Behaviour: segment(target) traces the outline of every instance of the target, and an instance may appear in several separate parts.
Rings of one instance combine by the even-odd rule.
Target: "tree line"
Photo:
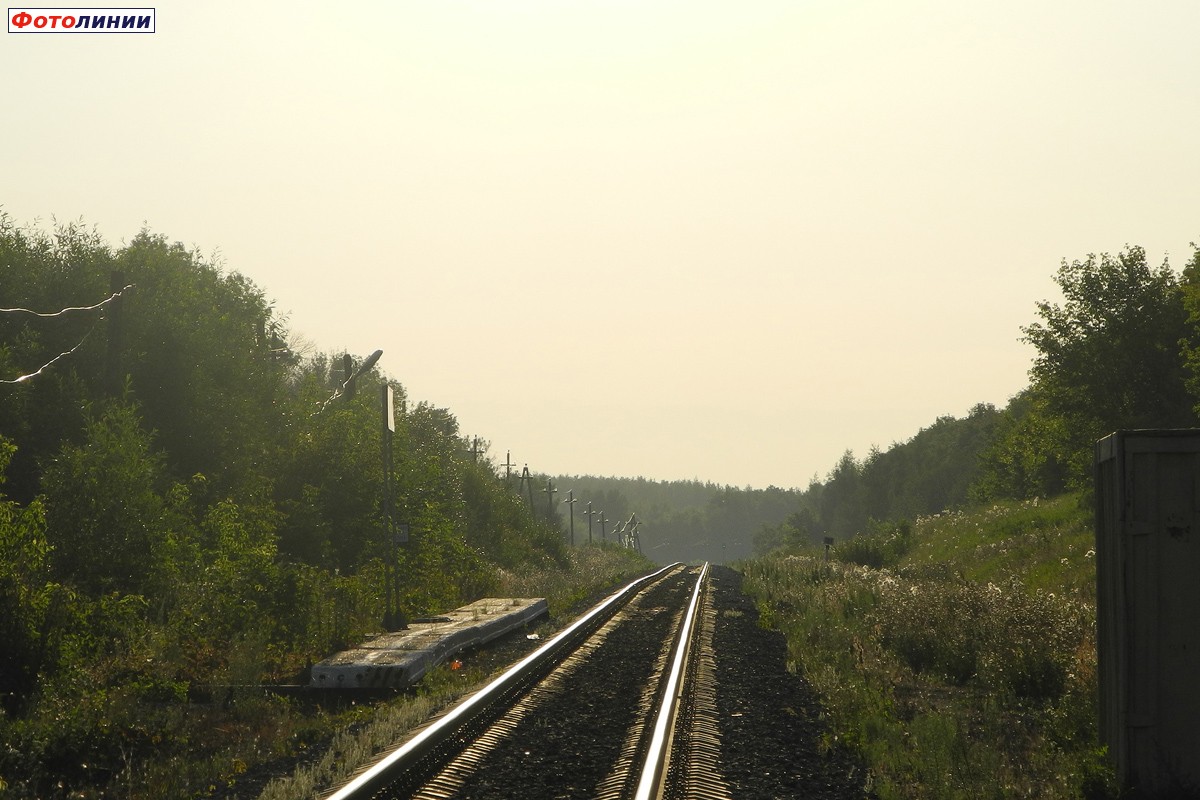
[[[1029,383],[1000,410],[989,404],[975,405],[965,418],[941,417],[909,439],[882,451],[874,447],[863,460],[847,451],[822,482],[814,480],[785,519],[759,529],[754,546],[758,552],[819,543],[827,536],[840,540],[892,523],[972,503],[984,503],[1004,498],[1027,499],[1078,491],[1085,500],[1091,489],[1091,466],[1095,441],[1121,429],[1195,427],[1200,421],[1200,252],[1195,244],[1191,258],[1177,274],[1166,258],[1158,267],[1150,264],[1142,247],[1128,246],[1116,255],[1105,253],[1062,263],[1054,277],[1062,295],[1061,302],[1037,301],[1035,320],[1021,329],[1022,340],[1035,348]]]
[[[554,479],[559,486],[571,490],[580,502],[576,510],[576,537],[588,535],[588,523],[577,516],[590,503],[593,512],[603,512],[607,520],[628,520],[634,513],[642,524],[639,534],[644,555],[658,563],[710,561],[716,563],[729,563],[752,555],[755,534],[761,527],[784,519],[801,499],[801,493],[794,489],[737,487],[696,480],[659,481],[645,478],[606,477],[587,475],[564,475]],[[593,522],[590,533],[597,538],[601,536],[600,524]],[[611,538],[613,528],[610,524],[606,533]]]
[[[409,525],[410,540],[394,554],[382,518],[381,388],[389,379],[375,367],[362,372],[348,398],[343,358],[291,351],[287,322],[252,281],[161,235],[143,232],[118,249],[79,224],[60,225],[51,233],[21,227],[0,216],[0,418],[0,707],[0,733],[8,744],[0,772],[47,768],[61,755],[66,769],[101,741],[115,747],[121,738],[98,733],[110,720],[96,701],[118,687],[138,687],[139,698],[177,700],[198,684],[292,680],[305,663],[360,639],[381,624],[388,561],[394,557],[400,609],[419,616],[486,595],[504,570],[556,568],[568,558],[561,530],[525,505],[486,462],[471,457],[451,411],[411,401],[395,382],[394,518]]]
[[[823,479],[814,478],[804,490],[738,488],[697,481],[655,481],[642,478],[560,476],[556,482],[613,519],[625,519],[635,510],[644,524],[642,541],[647,555],[657,561],[730,561],[782,547],[820,545],[827,536],[837,541],[947,509],[1005,499],[1029,499],[1090,490],[1092,449],[1096,440],[1119,429],[1191,427],[1200,424],[1200,249],[1177,274],[1167,260],[1153,267],[1141,247],[1131,246],[1114,255],[1102,254],[1062,263],[1054,278],[1062,294],[1061,302],[1041,301],[1035,304],[1036,320],[1021,329],[1021,338],[1036,350],[1028,383],[1002,408],[979,402],[962,417],[943,415],[911,437],[884,449],[874,447],[861,459],[848,449]]]

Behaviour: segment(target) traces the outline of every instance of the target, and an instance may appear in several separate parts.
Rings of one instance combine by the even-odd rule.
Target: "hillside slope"
[[[1100,758],[1096,731],[1095,558],[1091,517],[1074,494],[1047,501],[1010,502],[921,518],[856,538],[835,549],[829,562],[818,550],[793,550],[741,564],[747,591],[756,597],[765,621],[785,633],[793,661],[824,698],[839,738],[860,750],[873,771],[875,791],[883,798],[944,798],[1035,796],[1046,798],[1104,797],[1112,780]]]

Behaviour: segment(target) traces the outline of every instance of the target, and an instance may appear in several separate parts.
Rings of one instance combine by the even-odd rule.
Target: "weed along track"
[[[791,713],[814,722],[820,714],[809,696],[797,701],[789,693],[798,679],[785,670],[780,636],[775,648],[764,647],[754,630],[769,638],[772,633],[758,628],[753,608],[738,591],[736,574],[729,569],[672,565],[638,581],[607,599],[540,649],[420,731],[328,797],[334,800],[370,798],[479,798],[577,798],[624,799],[787,797],[862,798],[862,771],[838,753],[820,750],[815,728],[801,732],[809,741],[798,741],[796,728],[779,725],[776,717],[781,697]],[[747,681],[773,685],[767,697],[746,689]],[[730,747],[730,736],[749,737],[749,746]],[[751,628],[749,633],[733,634],[731,628]]]

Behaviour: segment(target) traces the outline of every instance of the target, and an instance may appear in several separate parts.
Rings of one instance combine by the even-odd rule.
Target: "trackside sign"
[[[156,33],[156,16],[154,8],[68,8],[10,7],[7,11],[8,33],[54,33],[61,34],[84,33]]]

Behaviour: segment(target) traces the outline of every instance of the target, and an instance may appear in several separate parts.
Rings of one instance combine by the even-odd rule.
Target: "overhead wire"
[[[17,313],[30,315],[41,318],[52,318],[75,312],[99,310],[122,296],[124,292],[132,288],[134,284],[129,284],[100,302],[90,306],[65,308],[55,312],[38,312],[22,308],[10,308],[0,309],[0,313]],[[98,319],[74,347],[55,356],[36,370],[13,379],[0,379],[0,384],[10,385],[23,383],[38,377],[57,362],[71,355],[80,349],[94,331],[99,323]]]
[[[0,313],[21,313],[43,318],[52,318],[75,312],[99,310],[116,299],[120,298],[126,290],[133,288],[133,284],[129,284],[100,302],[90,306],[74,307],[69,307],[53,312],[39,312],[23,308],[0,308]]]
[[[58,361],[69,356],[78,350],[86,341],[91,334],[95,329],[97,325],[93,325],[78,343],[69,350],[61,353],[50,360],[35,371],[18,377],[14,379],[0,379],[0,384],[18,384],[32,379],[37,377]]]

